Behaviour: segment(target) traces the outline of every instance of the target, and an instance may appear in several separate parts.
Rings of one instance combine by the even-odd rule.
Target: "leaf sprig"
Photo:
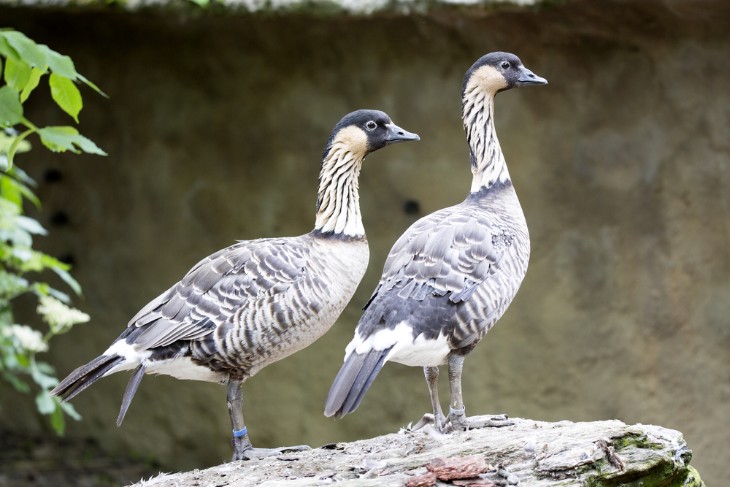
[[[23,105],[46,76],[52,100],[77,123],[83,106],[82,96],[77,85],[87,85],[100,94],[106,96],[98,87],[77,72],[71,59],[11,29],[0,29],[0,380],[9,383],[20,392],[29,393],[32,387],[25,380],[30,377],[37,387],[36,405],[39,412],[50,417],[51,424],[58,435],[63,435],[66,416],[76,419],[80,418],[74,407],[49,394],[58,381],[51,365],[37,359],[36,355],[48,351],[50,339],[75,325],[89,320],[89,316],[71,306],[71,297],[44,280],[43,275],[52,272],[77,295],[81,296],[81,287],[70,273],[70,265],[35,249],[33,245],[34,237],[46,235],[46,231],[38,221],[25,215],[25,202],[40,208],[41,201],[33,192],[35,182],[19,167],[13,164],[14,155],[32,149],[27,137],[36,133],[44,146],[55,152],[71,151],[106,155],[103,151],[71,125],[38,127],[25,117]],[[40,300],[36,312],[49,327],[44,335],[34,328],[14,321],[13,306],[15,298],[32,293]]]
[[[42,44],[38,44],[20,32],[8,29],[0,29],[0,66],[5,84],[0,89],[0,129],[21,125],[25,128],[15,139],[7,152],[7,169],[12,167],[15,154],[23,141],[33,134],[38,134],[43,145],[55,152],[70,151],[76,153],[84,152],[100,155],[107,155],[94,142],[80,134],[77,129],[71,126],[52,126],[39,128],[24,117],[23,103],[39,85],[42,78],[47,74],[51,95],[56,104],[76,122],[83,107],[81,94],[76,84],[83,83],[101,95],[107,97],[96,85],[76,71],[74,64],[70,57],[61,54]],[[5,65],[1,65],[4,57]]]

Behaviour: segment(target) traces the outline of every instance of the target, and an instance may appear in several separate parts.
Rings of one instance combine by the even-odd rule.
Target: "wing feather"
[[[295,238],[285,239],[263,239],[239,242],[198,262],[180,281],[147,305],[130,320],[127,331],[119,338],[125,338],[139,349],[149,349],[165,346],[179,340],[197,340],[232,320],[237,312],[244,308],[248,309],[249,319],[239,325],[251,327],[245,334],[254,334],[270,324],[262,322],[255,310],[269,305],[291,289],[293,285],[307,278],[306,254],[308,248]],[[285,306],[276,315],[283,319],[291,318]],[[306,308],[315,313],[320,307],[306,302]]]

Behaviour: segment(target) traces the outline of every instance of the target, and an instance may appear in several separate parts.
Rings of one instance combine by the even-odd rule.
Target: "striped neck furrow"
[[[323,161],[319,179],[315,232],[338,234],[350,237],[361,237],[365,235],[359,204],[358,179],[362,164],[363,157],[353,153],[343,144],[335,142],[328,151]]]
[[[505,182],[510,180],[505,160],[498,140],[494,123],[494,95],[486,93],[477,87],[464,94],[462,115],[468,143],[470,148],[471,164],[473,176],[471,192],[477,192],[481,189],[491,187],[496,181]]]

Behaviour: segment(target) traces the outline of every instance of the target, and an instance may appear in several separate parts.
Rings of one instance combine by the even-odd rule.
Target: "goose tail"
[[[124,394],[122,403],[118,417],[116,422],[117,426],[121,426],[133,398],[146,371],[145,363],[141,363],[135,370],[129,381]]]
[[[346,358],[332,385],[326,400],[324,414],[328,417],[341,417],[356,410],[367,391],[385,363],[386,358],[392,347],[381,351],[373,350],[360,354],[353,350]]]
[[[88,363],[79,367],[72,372],[57,385],[51,392],[51,394],[59,397],[64,401],[70,400],[100,379],[108,373],[111,369],[124,362],[125,358],[119,355],[114,354],[112,355],[102,355],[94,359]]]

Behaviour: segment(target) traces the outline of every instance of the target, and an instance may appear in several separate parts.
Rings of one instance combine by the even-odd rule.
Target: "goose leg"
[[[448,371],[450,390],[450,394],[449,415],[447,421],[447,429],[454,431],[459,430],[465,430],[467,426],[465,411],[462,395],[462,383],[461,385],[464,355],[452,354],[448,358]]]
[[[515,422],[510,420],[506,414],[494,415],[485,420],[467,422],[467,418],[465,414],[465,407],[463,402],[461,382],[463,366],[465,356],[452,354],[448,359],[449,372],[450,394],[451,398],[449,415],[446,421],[445,432],[464,430],[468,428],[499,427],[511,426]]]
[[[306,445],[276,448],[254,448],[251,443],[248,434],[244,421],[242,409],[243,405],[243,399],[242,380],[229,379],[227,386],[227,403],[233,429],[233,452],[232,461],[252,459],[278,455],[289,452],[307,450],[311,448]]]
[[[245,426],[242,409],[243,405],[243,398],[242,381],[239,380],[229,379],[227,386],[227,404],[233,430],[233,452],[232,461],[241,460],[245,459],[244,452],[253,448],[248,436],[247,429]]]
[[[443,414],[438,395],[438,383],[439,371],[438,367],[431,367],[427,366],[423,368],[425,377],[428,386],[433,414],[425,414],[411,430],[417,430],[422,428],[429,424],[434,424],[434,425],[438,431],[443,431],[446,419]]]

